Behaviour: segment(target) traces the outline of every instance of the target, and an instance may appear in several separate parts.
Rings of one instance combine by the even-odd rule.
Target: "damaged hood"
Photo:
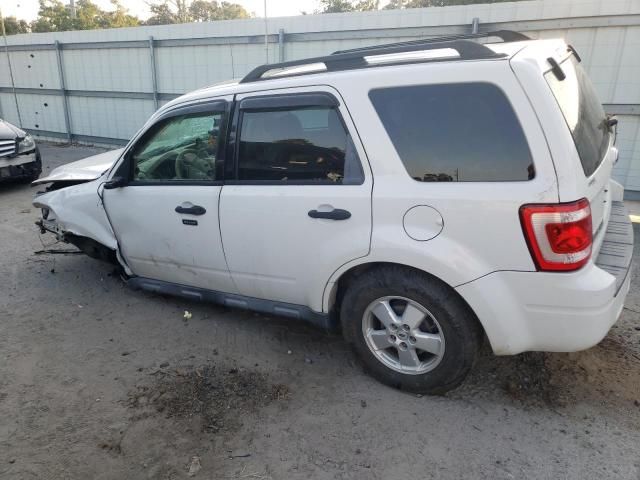
[[[125,148],[120,148],[60,166],[52,170],[48,176],[40,178],[32,183],[34,185],[62,181],[90,181],[99,177],[113,165],[120,157]]]

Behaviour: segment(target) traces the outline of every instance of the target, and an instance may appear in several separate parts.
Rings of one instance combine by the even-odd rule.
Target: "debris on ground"
[[[188,471],[188,475],[191,477],[195,476],[201,469],[200,457],[198,456],[192,456]]]
[[[240,458],[247,458],[251,456],[251,454],[249,453],[238,453],[234,454],[232,451],[228,451],[229,455],[228,456],[229,459]]]
[[[186,310],[184,312],[183,319],[186,321],[191,319],[192,317],[192,313]]]
[[[152,408],[155,412],[164,414],[168,418],[191,419],[199,420],[202,431],[214,433],[236,429],[241,425],[241,419],[274,401],[288,400],[290,393],[287,385],[271,383],[267,375],[243,369],[204,365],[196,367],[186,366],[169,370],[158,370],[153,377],[153,383],[140,385],[129,394],[128,405],[132,408]]]

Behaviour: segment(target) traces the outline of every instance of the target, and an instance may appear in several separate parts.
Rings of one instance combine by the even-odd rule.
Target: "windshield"
[[[586,176],[589,177],[595,172],[607,153],[610,139],[610,133],[605,112],[594,88],[585,71],[572,55],[560,65],[566,76],[565,80],[559,80],[551,71],[544,75],[558,103],[570,130]]]

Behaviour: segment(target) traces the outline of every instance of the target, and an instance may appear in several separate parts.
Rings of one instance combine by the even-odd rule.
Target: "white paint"
[[[135,274],[165,281],[306,306],[318,312],[330,312],[337,282],[348,269],[375,261],[406,265],[427,272],[458,290],[479,318],[496,353],[506,354],[529,350],[577,350],[597,343],[620,314],[630,281],[615,298],[615,277],[590,263],[574,273],[537,273],[524,238],[518,212],[523,204],[591,199],[594,223],[603,222],[602,234],[596,237],[593,250],[596,257],[610,216],[610,199],[620,199],[623,189],[613,182],[603,198],[617,153],[614,148],[591,179],[585,178],[567,127],[542,74],[548,67],[545,59],[567,46],[560,41],[531,42],[491,46],[507,54],[506,58],[481,61],[447,61],[314,74],[243,84],[226,84],[193,92],[165,105],[134,138],[132,145],[164,110],[215,98],[240,99],[268,93],[332,92],[340,101],[339,109],[356,146],[366,176],[363,185],[233,185],[187,186],[165,185],[129,186],[104,192],[105,206],[118,241],[119,251]],[[485,82],[498,86],[508,98],[522,127],[535,163],[535,178],[520,182],[419,182],[409,177],[368,96],[371,89],[403,85],[457,83],[466,81]],[[114,244],[103,225],[105,216],[98,213],[97,183],[114,175],[119,163],[99,180],[38,197],[35,204],[49,204],[63,228]],[[207,208],[197,228],[183,225],[174,209],[185,201]],[[337,221],[309,218],[308,210],[334,207],[351,211],[349,220]],[[446,225],[437,236],[431,237],[442,219]],[[417,242],[410,235],[431,241]],[[604,207],[594,204],[607,199]]]
[[[123,149],[116,149],[63,165],[52,170],[48,175],[33,182],[34,185],[48,183],[55,181],[65,181],[92,180],[99,177],[113,166],[123,152]]]
[[[497,23],[496,28],[510,28],[500,22],[585,18],[612,15],[620,16],[640,14],[640,2],[633,0],[536,0],[528,1],[358,13],[346,13],[282,17],[276,15],[295,14],[300,10],[313,10],[298,2],[269,1],[269,34],[276,34],[281,27],[288,33],[353,31],[375,29],[386,30],[380,38],[285,42],[285,58],[290,60],[326,54],[339,49],[415,39],[393,35],[394,29],[409,27],[443,27],[470,29],[473,18],[479,17],[481,27],[488,22]],[[622,27],[574,28],[525,32],[534,38],[564,38],[578,50],[604,104],[640,104],[640,25]],[[226,79],[241,77],[254,67],[265,62],[263,44],[233,44],[204,46],[156,48],[158,84],[161,92],[179,94]],[[62,55],[68,89],[151,92],[150,56],[147,48],[64,50]],[[8,44],[43,44],[58,40],[62,43],[131,40],[193,38],[264,34],[264,21],[260,18],[103,30],[46,33],[8,36]],[[131,138],[154,110],[153,100],[69,97],[73,133],[123,139]],[[612,173],[627,189],[640,190],[640,115],[619,115],[618,144],[620,151],[620,160]],[[54,51],[25,51],[10,53],[17,87],[60,88]],[[24,128],[65,133],[65,124],[60,97],[18,94]],[[0,112],[12,123],[18,123],[12,93],[0,93]],[[0,53],[0,86],[10,87],[6,55]],[[247,0],[249,9],[262,13],[262,0]],[[270,43],[269,62],[278,62],[278,47]],[[48,109],[42,108],[45,101],[51,105]]]

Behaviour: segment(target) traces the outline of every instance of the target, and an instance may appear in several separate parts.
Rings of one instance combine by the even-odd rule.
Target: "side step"
[[[326,330],[334,330],[338,327],[329,314],[316,312],[305,306],[267,300],[204,289],[140,277],[131,277],[126,282],[131,289],[139,289],[151,292],[175,296],[224,305],[229,307],[250,310],[272,315],[292,318],[305,321]]]

